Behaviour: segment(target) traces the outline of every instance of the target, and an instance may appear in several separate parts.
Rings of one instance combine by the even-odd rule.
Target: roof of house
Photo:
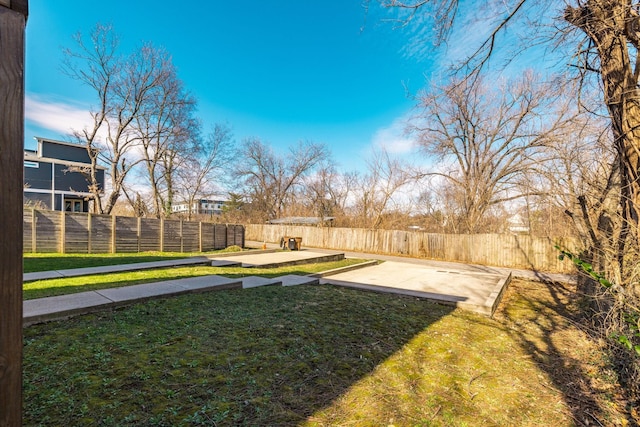
[[[283,218],[268,220],[267,222],[271,224],[278,224],[301,225],[316,225],[321,223],[334,221],[335,217],[287,217]]]

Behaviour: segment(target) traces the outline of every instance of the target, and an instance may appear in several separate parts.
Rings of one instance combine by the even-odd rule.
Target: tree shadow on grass
[[[26,425],[297,425],[335,400],[423,330],[451,312],[453,308],[426,303],[414,298],[399,297],[324,286],[302,286],[295,288],[270,287],[184,296],[140,304],[123,309],[25,329],[24,396]]]
[[[575,285],[553,282],[534,282],[515,279],[511,284],[500,307],[494,317],[505,325],[510,334],[528,353],[539,368],[548,375],[551,382],[547,387],[558,392],[565,402],[576,425],[592,426],[617,424],[622,416],[632,425],[637,425],[638,421],[628,412],[621,414],[612,409],[612,402],[623,400],[620,395],[620,389],[601,348],[589,335],[588,331],[578,322],[576,302],[579,298],[576,294]]]
[[[611,416],[605,407],[610,405],[597,395],[606,395],[609,399],[624,403],[627,398],[623,388],[616,380],[610,379],[609,385],[599,384],[607,390],[598,389],[592,373],[594,367],[584,361],[590,357],[586,354],[581,355],[577,350],[572,354],[567,344],[562,341],[561,332],[570,329],[584,331],[585,338],[591,334],[589,341],[596,345],[593,336],[599,334],[589,332],[579,305],[585,303],[585,295],[580,293],[577,283],[569,284],[549,280],[547,275],[537,270],[534,264],[518,242],[518,248],[527,260],[538,281],[539,287],[519,292],[516,304],[528,307],[531,312],[529,321],[533,322],[542,331],[544,338],[543,343],[531,341],[524,333],[516,336],[530,352],[535,362],[544,370],[549,373],[555,387],[562,392],[574,419],[580,425],[588,425],[599,424],[601,419]],[[599,364],[600,375],[614,376],[615,362],[611,360],[596,362],[592,356],[589,360]],[[627,403],[624,415],[629,425],[640,425],[637,412],[630,411]],[[509,323],[517,320],[503,309],[502,314]],[[604,348],[596,352],[601,358],[606,353]],[[612,383],[617,391],[608,390]]]

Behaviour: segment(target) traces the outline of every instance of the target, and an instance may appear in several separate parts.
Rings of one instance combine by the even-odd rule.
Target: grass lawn
[[[86,276],[41,280],[23,283],[23,296],[25,300],[80,292],[168,280],[208,275],[221,275],[232,278],[256,275],[267,277],[275,277],[290,274],[305,275],[364,262],[365,260],[349,258],[340,261],[321,263],[315,263],[275,268],[253,268],[197,266],[181,267],[103,274]],[[111,262],[112,258],[104,257],[107,261]]]
[[[95,254],[71,254],[49,253],[24,253],[24,273],[57,270],[103,266],[147,262],[186,258],[192,256],[202,255],[202,253],[197,253],[145,252],[140,253]]]
[[[573,289],[515,280],[494,320],[419,299],[326,286],[268,287],[187,295],[142,303],[125,308],[26,328],[24,332],[24,426],[69,426],[188,426],[197,425],[220,426],[391,426],[556,426],[591,425],[625,425],[625,408],[619,404],[618,388],[599,348],[572,320]]]

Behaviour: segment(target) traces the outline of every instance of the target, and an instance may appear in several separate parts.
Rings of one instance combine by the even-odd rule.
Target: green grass
[[[265,277],[275,277],[290,274],[296,274],[305,275],[364,262],[364,260],[354,259],[344,259],[346,260],[324,263],[316,263],[267,269],[259,268],[225,267],[193,266],[104,274],[68,278],[50,279],[23,283],[23,296],[25,300],[117,287],[168,280],[208,275],[221,275],[232,278],[242,277],[252,275],[257,275]],[[103,257],[108,263],[120,258]]]
[[[137,304],[131,307],[25,328],[24,344],[24,426],[190,426],[197,425],[220,426],[475,426],[479,425],[572,426],[580,415],[576,410],[585,394],[570,395],[563,384],[589,383],[582,374],[599,379],[599,353],[584,334],[548,303],[531,290],[542,285],[521,282],[508,291],[505,307],[494,320],[417,299],[327,286],[267,287],[189,295]],[[587,412],[609,426],[620,422],[609,401],[594,400]]]
[[[49,253],[25,253],[23,265],[25,273],[56,270],[103,266],[147,262],[186,258],[192,256],[203,255],[199,253],[190,254],[188,253],[154,252],[143,252],[141,253],[96,254],[71,254]]]

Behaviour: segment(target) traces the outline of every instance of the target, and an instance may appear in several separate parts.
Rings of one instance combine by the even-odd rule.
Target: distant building
[[[518,234],[527,234],[531,231],[527,222],[523,217],[523,216],[518,213],[509,218],[507,221],[508,229],[511,233]]]
[[[87,177],[83,172],[92,164],[86,147],[76,144],[37,137],[37,150],[24,150],[24,203],[38,205],[46,209],[76,212],[89,212],[89,203],[94,197],[89,191]],[[98,166],[97,177],[101,189],[104,188],[104,167]]]
[[[196,201],[191,205],[191,209],[189,209],[189,204],[187,203],[176,204],[172,205],[172,212],[176,214],[189,213],[190,210],[192,215],[218,215],[222,214],[222,210],[226,202],[226,201],[219,197],[215,199],[200,199]]]

